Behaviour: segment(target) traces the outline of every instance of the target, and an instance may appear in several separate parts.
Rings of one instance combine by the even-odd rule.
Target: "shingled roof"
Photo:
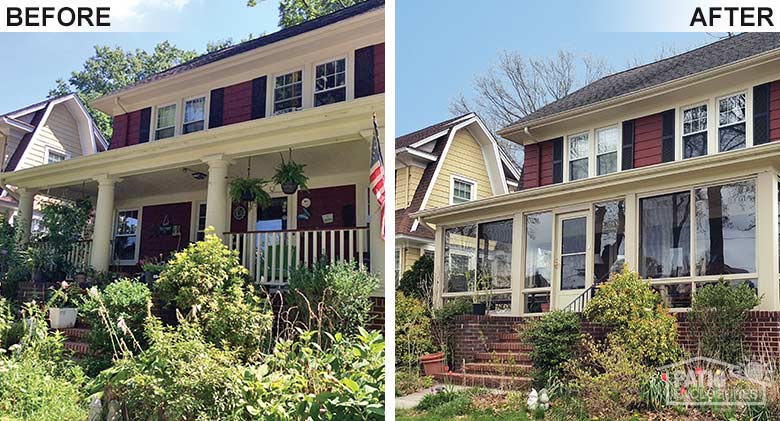
[[[607,76],[587,85],[559,100],[553,102],[518,120],[506,128],[544,118],[626,94],[631,93],[702,72],[768,52],[780,48],[780,33],[759,33],[745,33],[721,40],[672,57]]]
[[[408,147],[422,140],[441,132],[447,131],[459,122],[475,116],[475,113],[468,113],[463,115],[446,120],[396,138],[396,149]]]
[[[334,24],[347,19],[384,7],[385,0],[367,0],[357,4],[300,24],[287,28],[259,38],[254,39],[203,55],[137,82],[109,94],[112,95],[132,89],[143,85],[187,72],[194,69],[256,49]]]

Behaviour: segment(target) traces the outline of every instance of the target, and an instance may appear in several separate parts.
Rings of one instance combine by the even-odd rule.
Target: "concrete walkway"
[[[445,384],[436,384],[431,387],[405,396],[395,398],[395,405],[396,409],[414,409],[426,395],[434,393],[436,389],[445,387]],[[451,388],[456,391],[471,389],[471,387],[456,385],[450,385]],[[502,394],[506,391],[501,391],[497,389],[486,389],[494,393]]]

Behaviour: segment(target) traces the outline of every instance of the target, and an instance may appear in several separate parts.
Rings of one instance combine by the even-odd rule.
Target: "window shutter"
[[[126,146],[127,137],[128,123],[129,118],[128,114],[122,114],[113,117],[113,129],[111,141],[109,145],[109,149],[114,149]]]
[[[621,169],[624,170],[632,169],[634,161],[635,126],[635,120],[627,120],[622,123],[622,146]]]
[[[770,82],[753,87],[753,144],[756,145],[764,144],[769,142],[770,122]]]
[[[151,107],[147,107],[149,108],[142,109],[140,113],[140,120],[139,137],[138,142],[141,143],[149,142],[150,136],[151,112]]]
[[[210,99],[209,118],[209,128],[214,128],[222,126],[223,116],[223,106],[224,88],[219,88],[211,91]]]
[[[365,97],[374,94],[374,46],[369,46],[355,51],[355,98]]]
[[[561,183],[563,180],[563,137],[552,140],[553,144],[553,159],[552,163],[553,169],[553,183]]]
[[[266,100],[267,76],[263,76],[252,80],[252,102],[251,119],[265,118],[266,112]]]
[[[661,140],[662,144],[662,162],[670,162],[675,160],[675,110],[668,110],[662,113],[662,136]]]

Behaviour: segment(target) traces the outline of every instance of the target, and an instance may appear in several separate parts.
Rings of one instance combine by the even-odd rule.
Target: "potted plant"
[[[63,281],[58,289],[51,288],[53,293],[48,303],[49,319],[51,328],[58,329],[71,328],[75,326],[77,317],[76,299],[82,295],[82,290],[77,286]]]
[[[49,281],[55,269],[54,264],[54,257],[50,249],[45,246],[39,244],[27,248],[25,252],[26,263],[31,272],[33,282],[40,283]]]
[[[477,294],[473,296],[473,315],[483,316],[488,314],[493,296],[488,292],[482,294],[478,294],[482,291],[489,291],[492,285],[492,277],[489,273],[481,272],[478,273],[476,281],[474,283],[475,287],[474,289]]]
[[[299,189],[306,190],[308,189],[307,184],[309,178],[305,175],[304,170],[305,164],[298,164],[292,160],[292,151],[290,148],[290,154],[287,163],[280,152],[281,162],[276,168],[276,173],[272,178],[273,182],[280,185],[284,193],[289,195],[293,194]]]
[[[231,197],[234,202],[244,202],[257,204],[260,208],[264,208],[270,205],[271,199],[270,195],[264,190],[264,186],[268,183],[266,180],[258,178],[237,178],[232,181],[230,185],[230,193]]]
[[[162,253],[158,256],[139,260],[139,264],[144,273],[144,279],[147,285],[151,286],[155,283],[153,282],[166,267],[166,260]]]
[[[420,362],[423,366],[425,375],[428,376],[445,372],[446,362],[445,352],[438,352],[436,353],[424,355],[419,358]]]

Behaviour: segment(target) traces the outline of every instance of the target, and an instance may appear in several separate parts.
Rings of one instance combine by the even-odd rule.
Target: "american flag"
[[[384,168],[379,139],[379,133],[376,118],[376,113],[373,117],[374,133],[371,150],[370,171],[370,186],[380,206],[380,227],[382,239],[385,240],[385,194],[384,181],[385,177]]]

